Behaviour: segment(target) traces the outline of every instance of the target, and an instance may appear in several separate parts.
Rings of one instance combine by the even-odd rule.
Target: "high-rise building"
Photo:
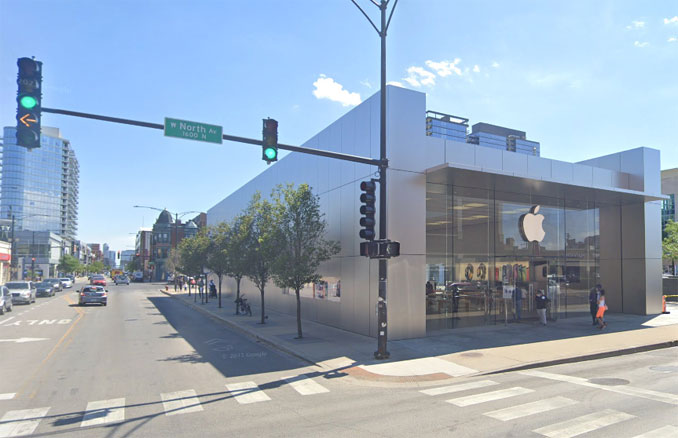
[[[2,173],[0,187],[0,217],[5,218],[15,217],[15,230],[48,231],[58,235],[68,241],[74,241],[77,233],[77,217],[79,188],[79,165],[69,141],[61,137],[58,128],[42,127],[41,148],[29,150],[16,144],[16,127],[4,127],[4,144],[0,145],[0,152],[2,156]]]

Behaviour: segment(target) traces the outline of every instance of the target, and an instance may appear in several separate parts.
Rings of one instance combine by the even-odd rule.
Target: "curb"
[[[251,332],[234,323],[223,318],[202,307],[195,305],[195,304],[180,298],[175,295],[160,289],[160,292],[172,298],[177,300],[188,307],[199,311],[216,321],[225,325],[243,335],[257,342],[264,343],[269,347],[296,358],[311,365],[321,366],[312,360],[298,354],[298,353],[286,348],[271,340]]]

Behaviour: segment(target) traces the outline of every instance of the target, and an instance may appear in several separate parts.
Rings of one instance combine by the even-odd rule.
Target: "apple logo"
[[[524,240],[529,242],[533,241],[540,242],[545,238],[545,232],[542,226],[545,217],[541,214],[537,214],[540,208],[540,205],[535,205],[530,209],[530,213],[523,214],[520,218],[519,223],[520,234]]]

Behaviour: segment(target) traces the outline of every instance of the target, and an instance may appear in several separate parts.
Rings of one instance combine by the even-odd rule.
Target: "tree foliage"
[[[173,273],[171,274],[175,274],[180,271],[181,261],[179,249],[171,248],[168,257],[165,263],[165,267],[167,271]]]
[[[240,288],[242,278],[245,276],[248,269],[248,258],[244,256],[252,229],[253,217],[244,213],[235,217],[230,224],[228,238],[226,242],[225,255],[228,260],[227,262],[228,270],[227,274],[236,281],[236,298],[235,302],[236,308],[236,314],[239,314]]]
[[[180,243],[178,249],[180,262],[179,271],[190,276],[197,276],[202,274],[202,270],[207,261],[209,242],[207,235],[207,230],[203,229],[194,236],[190,238],[183,239]]]
[[[230,236],[230,226],[227,222],[222,222],[208,230],[209,240],[206,265],[210,271],[217,275],[218,281],[219,307],[221,307],[221,294],[223,277],[229,272],[229,258],[227,257],[228,243]]]
[[[78,272],[80,268],[80,264],[79,260],[75,257],[68,254],[62,256],[57,268],[58,271],[64,273],[73,273]]]
[[[310,188],[307,184],[302,184],[295,190],[292,184],[286,186],[279,186],[274,190],[273,199],[279,216],[277,222],[277,255],[274,262],[272,271],[275,283],[282,288],[289,288],[295,291],[297,304],[297,321],[298,337],[302,338],[300,292],[305,284],[319,282],[322,276],[317,271],[320,264],[329,259],[341,250],[338,242],[325,239],[327,225],[320,211],[319,197],[313,195]]]
[[[663,258],[671,261],[672,265],[675,265],[675,262],[678,257],[678,222],[676,222],[669,220],[666,224],[664,231],[665,236],[662,242],[662,246]]]

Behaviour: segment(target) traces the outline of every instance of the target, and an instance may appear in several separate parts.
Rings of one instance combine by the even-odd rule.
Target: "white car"
[[[73,281],[69,278],[59,278],[60,282],[62,283],[62,287],[65,288],[72,288],[73,286]]]

